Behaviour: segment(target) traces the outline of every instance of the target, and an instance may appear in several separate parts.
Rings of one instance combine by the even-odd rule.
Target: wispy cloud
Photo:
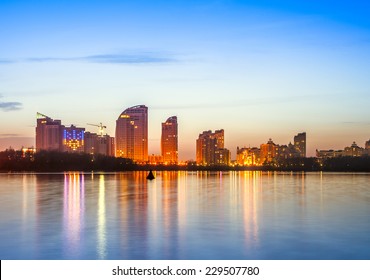
[[[364,121],[344,121],[346,122],[342,122],[342,124],[347,125],[370,125],[370,122]]]
[[[113,64],[143,64],[166,63],[174,62],[178,61],[173,55],[165,53],[149,52],[131,52],[123,54],[100,54],[87,56],[77,57],[34,57],[25,59],[25,61],[30,62],[76,62],[100,63]]]
[[[151,53],[140,53],[142,54],[122,55],[115,55],[111,54],[99,55],[88,56],[83,58],[83,60],[85,60],[89,62],[98,63],[109,63],[128,64],[132,64],[139,63],[137,64],[148,63],[162,63],[175,62],[176,60],[171,56],[167,55],[163,55]]]
[[[0,100],[0,109],[3,111],[13,111],[22,109],[22,103],[18,102],[1,102]],[[4,97],[2,96],[4,95],[0,94],[0,98]]]
[[[22,135],[18,134],[0,134],[0,138],[16,137],[20,137]]]
[[[10,64],[16,62],[14,60],[6,59],[1,59],[0,57],[0,64]]]
[[[0,102],[0,109],[7,112],[8,111],[13,111],[22,109],[22,103],[18,102]]]

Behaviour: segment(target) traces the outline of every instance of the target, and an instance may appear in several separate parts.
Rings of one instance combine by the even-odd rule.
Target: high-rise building
[[[162,123],[161,149],[162,157],[164,164],[177,164],[178,162],[178,127],[177,118],[176,116],[172,116],[165,121],[167,122]]]
[[[363,153],[365,157],[366,155],[370,156],[370,140],[369,140],[365,142],[365,148]]]
[[[110,135],[99,135],[95,133],[87,132],[85,132],[84,137],[85,142],[85,146],[84,151],[89,154],[96,155],[98,154],[103,155],[110,156],[114,156],[115,152],[114,145],[114,138],[109,136]]]
[[[273,139],[269,139],[269,140],[267,143],[263,144],[260,145],[260,157],[261,163],[269,163],[271,162],[277,157],[278,153],[278,145],[275,144],[272,140]]]
[[[62,140],[63,147],[63,151],[66,152],[79,152],[83,153],[85,151],[84,144],[84,138],[85,128],[79,128],[73,125],[69,126],[71,127],[65,127],[63,130],[63,142]]]
[[[226,164],[230,161],[230,157],[225,156],[227,152],[225,151],[228,150],[224,148],[224,130],[223,129],[217,130],[213,133],[209,130],[210,131],[204,131],[202,134],[201,133],[196,141],[196,160],[197,164],[205,165],[222,164]],[[223,158],[223,162],[219,162],[221,158]],[[221,151],[218,150],[225,150]]]
[[[64,127],[61,123],[61,120],[54,120],[49,117],[39,113],[37,113],[36,139],[36,151],[38,152],[42,150],[46,150],[51,151],[51,150],[58,151],[62,151],[62,135]]]
[[[223,149],[216,149],[215,152],[214,161],[216,165],[230,165],[231,159],[231,154],[229,150],[225,148],[221,148]]]
[[[116,157],[122,157],[131,159],[137,162],[147,162],[148,158],[148,108],[142,104],[137,106],[131,107],[123,111],[119,116],[116,122],[116,131],[115,135],[116,145]]]
[[[295,136],[294,137],[294,146],[296,150],[299,155],[299,157],[306,157],[306,134],[304,131],[303,133],[299,133]]]

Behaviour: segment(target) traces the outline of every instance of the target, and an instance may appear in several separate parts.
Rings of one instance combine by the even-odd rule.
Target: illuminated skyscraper
[[[38,152],[42,150],[47,150],[62,151],[62,135],[64,127],[61,123],[61,120],[54,120],[49,117],[39,113],[37,113],[36,139],[36,151]]]
[[[172,116],[165,121],[167,122],[162,123],[161,149],[164,164],[177,164],[178,162],[178,127],[177,118],[176,116]]]
[[[72,125],[69,127],[65,127],[63,130],[63,151],[68,152],[84,152],[84,136],[85,128],[77,128],[76,126]]]
[[[209,165],[218,164],[227,165],[230,160],[229,151],[224,148],[224,131],[223,129],[217,130],[213,133],[210,131],[204,131],[202,134],[201,133],[196,141],[196,160],[197,164],[205,165]]]
[[[139,105],[127,109],[122,112],[119,116],[116,122],[116,131],[115,135],[116,143],[116,157],[122,157],[131,159],[137,162],[146,162],[148,159],[148,108],[143,105]]]
[[[306,134],[304,131],[303,133],[299,133],[295,136],[294,137],[294,146],[297,152],[299,153],[299,157],[306,157]]]
[[[260,157],[261,163],[269,163],[271,162],[277,157],[278,153],[278,145],[276,145],[270,138],[269,141],[267,143],[263,144],[260,145]]]

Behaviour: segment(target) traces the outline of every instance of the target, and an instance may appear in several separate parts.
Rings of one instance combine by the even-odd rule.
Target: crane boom
[[[103,136],[104,128],[108,128],[101,123],[99,125],[97,124],[91,124],[87,123],[87,125],[95,126],[99,128],[99,132],[100,136]]]

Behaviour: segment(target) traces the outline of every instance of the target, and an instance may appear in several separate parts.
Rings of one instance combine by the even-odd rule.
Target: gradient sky
[[[195,141],[201,131],[225,128],[225,146],[230,149],[234,159],[237,146],[258,146],[271,138],[278,144],[288,144],[298,132],[307,132],[308,155],[313,156],[316,149],[341,149],[355,141],[362,147],[370,137],[370,3],[366,1],[263,1],[209,1],[180,0],[164,1],[98,1],[94,0],[30,1],[0,1],[0,149],[34,145],[36,112],[41,112],[67,125],[74,124],[94,132],[95,128],[85,123],[102,123],[107,126],[107,133],[114,136],[115,122],[121,112],[128,107],[144,103],[149,109],[149,153],[160,153],[161,123],[174,114],[179,118],[179,155],[181,160],[195,159]]]

